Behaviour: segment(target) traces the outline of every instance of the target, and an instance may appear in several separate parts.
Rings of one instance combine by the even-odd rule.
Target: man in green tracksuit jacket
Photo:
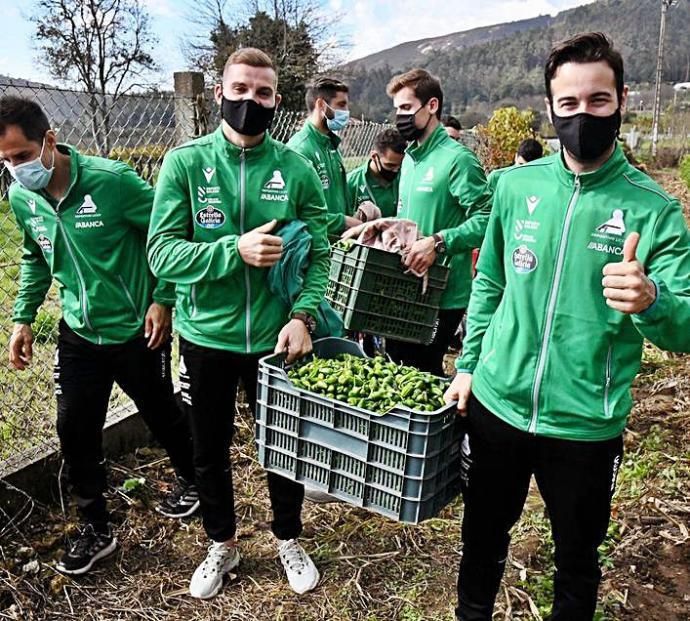
[[[146,260],[145,244],[154,190],[124,163],[79,154],[74,148],[58,143],[44,111],[32,100],[9,96],[0,99],[0,156],[16,181],[9,188],[9,203],[25,240],[19,287],[12,318],[15,324],[10,343],[10,364],[21,371],[31,362],[33,338],[31,326],[54,278],[59,284],[62,311],[54,369],[58,432],[69,483],[75,497],[83,525],[77,539],[58,564],[58,570],[72,574],[87,573],[95,562],[113,552],[117,543],[111,529],[104,496],[106,476],[102,451],[102,431],[114,380],[132,398],[144,420],[167,451],[181,481],[158,510],[174,518],[192,514],[199,504],[193,482],[191,439],[186,419],[175,403],[170,372],[170,322],[174,293],[172,285],[153,279]]]
[[[190,419],[194,444],[194,461],[204,527],[212,542],[208,555],[191,577],[190,595],[204,599],[213,597],[222,588],[223,576],[239,563],[229,449],[232,437],[237,385],[241,379],[251,408],[255,409],[259,358],[271,352],[288,351],[288,362],[310,351],[315,312],[324,296],[329,268],[326,207],[323,192],[315,171],[303,157],[270,137],[267,132],[281,97],[276,93],[277,77],[273,62],[263,51],[248,47],[231,54],[225,66],[222,83],[215,86],[216,101],[221,105],[222,124],[214,133],[175,149],[167,155],[158,180],[148,244],[150,265],[155,275],[177,284],[175,327],[180,335],[180,375],[183,401]],[[300,594],[314,588],[320,579],[316,567],[297,540],[302,528],[300,517],[304,491],[303,485],[269,471],[268,484],[280,557],[292,588]],[[278,223],[298,219],[305,223],[311,238],[310,263],[305,273],[302,291],[291,308],[269,289],[268,269],[282,258],[282,238],[270,234]]]
[[[402,165],[398,217],[412,220],[417,223],[423,237],[413,245],[405,263],[419,273],[432,265],[438,256],[446,255],[449,260],[450,272],[446,290],[442,297],[438,328],[432,344],[425,346],[387,341],[387,350],[394,359],[438,375],[443,375],[443,358],[459,326],[469,299],[471,282],[471,252],[482,244],[491,206],[491,197],[483,170],[475,155],[468,149],[449,137],[439,119],[443,103],[443,94],[439,80],[423,69],[415,69],[392,79],[386,89],[396,109],[396,125],[402,136],[410,142]]]
[[[379,132],[375,138],[373,148],[367,161],[347,175],[347,179],[350,201],[350,210],[355,216],[362,203],[369,202],[374,204],[381,212],[381,217],[395,217],[397,212],[399,192],[400,171],[405,151],[406,143],[395,128],[389,128]]]
[[[462,449],[464,490],[463,553],[458,582],[458,619],[490,621],[506,558],[510,528],[519,519],[533,473],[547,508],[555,541],[554,621],[592,620],[600,577],[597,550],[606,535],[617,472],[622,459],[622,435],[632,404],[630,386],[639,368],[644,337],[663,349],[690,352],[690,236],[678,202],[628,163],[616,141],[627,96],[621,56],[601,33],[586,33],[554,46],[545,68],[548,111],[563,148],[562,152],[507,171],[499,180],[468,311],[468,329],[457,374],[446,396],[467,416],[468,435]]]
[[[517,166],[521,166],[531,161],[541,158],[543,155],[543,147],[539,141],[533,138],[528,138],[521,141],[516,152],[513,165],[507,167],[499,168],[492,170],[487,177],[487,182],[492,193],[494,192],[499,178],[507,171]]]
[[[346,173],[342,157],[338,149],[341,139],[334,132],[344,130],[349,121],[349,90],[347,85],[336,79],[322,76],[307,86],[305,98],[309,115],[302,128],[291,137],[287,145],[310,161],[317,173],[324,191],[328,213],[328,235],[337,238],[346,229],[362,223],[352,216],[346,180]]]

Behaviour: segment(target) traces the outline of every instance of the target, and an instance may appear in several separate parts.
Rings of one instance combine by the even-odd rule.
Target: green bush
[[[155,183],[164,156],[169,148],[166,145],[149,145],[131,148],[119,147],[113,148],[108,156],[112,159],[116,159],[125,162],[135,170],[139,175],[150,183]]]
[[[690,190],[690,154],[684,156],[680,162],[679,166],[680,172],[680,176],[686,184]]]
[[[32,327],[35,343],[53,343],[57,342],[57,325],[59,320],[59,316],[41,308],[38,312]]]
[[[511,165],[514,160],[515,154],[521,141],[527,138],[539,138],[535,134],[533,127],[537,118],[534,110],[528,110],[520,111],[515,107],[497,108],[489,120],[486,126],[480,125],[477,128],[478,143],[476,152],[487,171]]]

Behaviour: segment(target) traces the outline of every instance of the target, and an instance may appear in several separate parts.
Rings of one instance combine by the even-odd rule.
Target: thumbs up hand
[[[626,314],[634,314],[642,312],[651,306],[656,298],[656,288],[654,284],[645,274],[644,267],[638,260],[636,255],[640,237],[639,233],[630,233],[624,243],[622,262],[608,263],[603,270],[604,279],[602,279],[603,293],[608,306]]]
[[[242,235],[238,240],[237,247],[241,257],[246,264],[256,267],[269,267],[276,263],[281,259],[282,253],[282,238],[271,234],[278,222],[274,219]]]

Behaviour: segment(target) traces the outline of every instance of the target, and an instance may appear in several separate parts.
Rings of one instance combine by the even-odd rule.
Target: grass
[[[13,326],[12,319],[12,310],[19,284],[19,265],[22,253],[22,237],[6,200],[0,202],[0,387],[0,461],[30,448],[45,445],[54,445],[56,441],[55,424],[55,404],[52,375],[55,345],[57,338],[57,326],[60,316],[57,286],[54,284],[38,313],[33,329],[35,340],[33,350],[33,359],[29,368],[20,372],[10,368],[8,362],[8,345]],[[115,390],[111,402],[111,408],[124,402],[121,391]]]

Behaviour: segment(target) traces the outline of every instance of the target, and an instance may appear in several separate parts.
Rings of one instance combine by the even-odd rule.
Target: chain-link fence
[[[14,468],[18,456],[33,448],[37,452],[56,445],[52,366],[60,312],[56,287],[52,288],[33,326],[35,338],[33,361],[27,370],[19,372],[9,368],[7,346],[12,329],[12,307],[17,292],[22,248],[22,239],[9,208],[6,196],[11,178],[3,166],[0,172],[0,384],[0,477]],[[85,93],[48,87],[18,80],[0,81],[0,96],[16,95],[33,99],[44,108],[58,134],[59,141],[73,145],[85,153],[120,159],[127,162],[143,177],[154,184],[165,153],[181,140],[179,120],[176,115],[180,98],[172,94],[124,96],[115,101],[110,97],[94,97]],[[342,151],[348,170],[365,160],[382,125],[354,120],[342,134]],[[208,94],[191,105],[198,133],[214,130],[220,120],[217,107]],[[286,141],[306,121],[304,112],[280,111],[276,116],[271,133],[277,140]],[[128,406],[127,399],[117,388],[111,397],[110,410]]]

